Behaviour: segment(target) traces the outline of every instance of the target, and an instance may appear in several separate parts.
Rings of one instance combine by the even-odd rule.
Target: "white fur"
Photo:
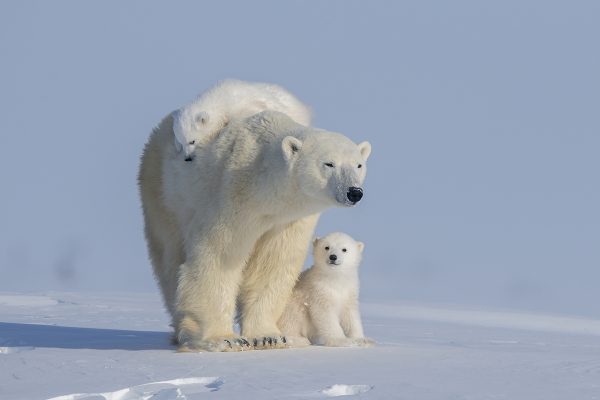
[[[176,149],[184,152],[184,158],[189,161],[193,158],[195,148],[203,146],[212,141],[221,129],[233,119],[245,118],[268,109],[285,113],[297,123],[307,126],[311,124],[311,113],[308,107],[285,89],[275,84],[247,82],[238,80],[224,80],[201,95],[194,101],[178,110],[175,115],[174,128]]]
[[[364,337],[363,328],[358,307],[359,287],[358,270],[364,245],[343,233],[332,233],[323,238],[317,238],[313,243],[314,265],[302,273],[288,304],[278,323],[281,330],[291,341],[300,344],[320,344],[328,346],[369,346],[375,344],[372,340]],[[334,261],[331,257],[338,257]]]
[[[167,145],[173,138],[173,116],[166,117],[153,132],[142,156],[139,179],[148,247],[153,267],[176,331],[176,338],[183,348],[218,351],[243,349],[244,342],[233,333],[233,320],[238,306],[242,334],[252,343],[269,336],[273,347],[280,332],[277,325],[304,262],[312,234],[320,213],[330,207],[349,207],[354,205],[342,196],[351,186],[362,187],[370,145],[366,142],[357,145],[343,135],[307,127],[296,123],[283,113],[265,111],[246,119],[233,121],[207,146],[196,149],[196,160],[192,163],[183,163],[173,146]],[[330,160],[336,163],[335,168],[324,166]]]

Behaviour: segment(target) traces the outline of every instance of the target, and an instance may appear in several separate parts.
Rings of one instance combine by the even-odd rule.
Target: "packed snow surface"
[[[600,321],[586,318],[401,303],[364,303],[362,308],[366,334],[379,342],[374,348],[329,348],[313,346],[309,348],[228,353],[177,353],[169,341],[170,329],[159,298],[153,294],[87,294],[65,293],[30,294],[4,293],[0,295],[0,399],[106,400],[265,399],[312,399],[332,397],[386,399],[465,399],[550,400],[555,399],[600,400]]]

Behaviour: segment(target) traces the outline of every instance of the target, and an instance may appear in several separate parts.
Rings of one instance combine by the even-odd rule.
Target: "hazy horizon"
[[[0,108],[0,176],[4,189],[0,201],[0,291],[157,291],[145,248],[136,179],[139,158],[150,131],[166,114],[186,103],[219,80],[233,78],[281,84],[313,108],[316,126],[344,133],[356,142],[368,140],[373,146],[363,200],[357,208],[325,211],[315,234],[343,231],[366,243],[361,275],[363,299],[457,304],[587,315],[600,318],[600,183],[600,54],[598,50],[600,3],[585,0],[566,3],[537,1],[486,3],[472,1],[444,2],[339,1],[317,2],[132,2],[21,1],[0,3]]]

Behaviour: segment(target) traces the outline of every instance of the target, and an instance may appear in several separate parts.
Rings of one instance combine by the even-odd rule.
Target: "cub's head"
[[[183,150],[183,154],[185,161],[193,161],[195,147],[208,139],[212,133],[219,129],[219,126],[215,126],[208,113],[204,111],[195,112],[194,110],[186,108],[178,111],[175,115],[173,127],[176,139],[175,145],[178,152]]]
[[[308,201],[316,202],[325,207],[335,206],[350,207],[358,203],[364,195],[363,184],[366,174],[366,168],[367,160],[371,152],[371,145],[367,142],[356,144],[343,135],[336,133],[319,130],[315,130],[310,134],[306,135],[302,140],[292,136],[285,137],[282,142],[283,153],[288,164],[293,168],[299,189]]]
[[[315,265],[322,267],[327,267],[333,269],[345,269],[357,267],[361,260],[362,252],[364,248],[364,243],[356,241],[347,234],[336,232],[328,235],[322,238],[316,238],[313,242],[313,256]]]
[[[204,111],[199,111],[192,116],[192,125],[196,135],[201,137],[206,136],[214,132],[215,130],[220,128],[213,119],[208,112]]]

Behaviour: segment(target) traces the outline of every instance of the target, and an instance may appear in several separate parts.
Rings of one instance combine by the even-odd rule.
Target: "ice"
[[[372,389],[372,387],[368,385],[352,385],[340,384],[336,384],[332,386],[323,390],[322,393],[329,397],[347,396],[365,393]]]

